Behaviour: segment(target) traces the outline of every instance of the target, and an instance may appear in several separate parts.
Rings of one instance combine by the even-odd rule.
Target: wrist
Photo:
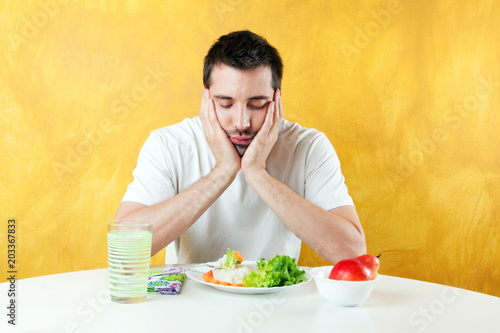
[[[233,168],[216,165],[214,169],[213,169],[211,173],[218,179],[220,179],[223,183],[228,184],[232,183],[236,176],[239,170],[239,168]]]
[[[242,171],[244,174],[245,178],[249,184],[253,187],[258,184],[264,184],[266,181],[266,177],[270,177],[270,175],[265,167],[252,167],[250,168],[248,167],[244,169],[242,167]]]

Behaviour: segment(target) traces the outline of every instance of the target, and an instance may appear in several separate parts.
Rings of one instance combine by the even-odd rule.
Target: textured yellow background
[[[113,217],[129,182],[141,147],[150,131],[198,115],[202,86],[202,58],[217,36],[245,27],[265,36],[281,52],[285,65],[283,96],[285,118],[325,132],[336,148],[350,189],[365,230],[369,253],[382,253],[380,273],[447,284],[500,296],[499,200],[500,196],[499,36],[498,21],[500,9],[497,1],[259,1],[228,0],[212,1],[8,1],[0,1],[0,152],[1,272],[6,272],[6,225],[9,217],[17,220],[18,269],[20,278],[78,270],[107,267],[105,222]],[[305,246],[299,262],[304,265],[322,265],[326,263]],[[165,252],[154,257],[153,263],[161,264]]]

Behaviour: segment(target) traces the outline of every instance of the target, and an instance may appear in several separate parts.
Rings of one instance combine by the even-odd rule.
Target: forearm
[[[152,256],[177,238],[186,230],[197,221],[202,214],[209,208],[233,181],[235,176],[228,173],[216,167],[210,174],[190,186],[175,196],[157,204],[140,208],[122,217],[122,218],[139,219],[145,219],[153,221],[153,231]]]
[[[272,176],[265,169],[246,175],[249,183],[259,195],[292,232],[325,259],[335,263],[342,259],[351,258],[366,253],[366,246],[363,231],[360,224],[352,222],[341,216],[325,210],[309,202],[297,194],[287,186]]]

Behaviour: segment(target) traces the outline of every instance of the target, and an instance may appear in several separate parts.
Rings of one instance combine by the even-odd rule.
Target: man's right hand
[[[230,140],[221,126],[216,113],[213,99],[211,99],[209,90],[205,88],[203,91],[202,100],[200,111],[200,117],[205,137],[208,144],[216,160],[216,167],[225,171],[234,178],[240,169],[241,163],[241,159]]]

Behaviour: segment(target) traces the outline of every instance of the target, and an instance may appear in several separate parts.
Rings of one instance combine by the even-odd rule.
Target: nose
[[[236,109],[234,114],[233,117],[233,126],[237,129],[241,131],[248,129],[250,126],[250,110],[247,110],[246,106],[241,106]]]

